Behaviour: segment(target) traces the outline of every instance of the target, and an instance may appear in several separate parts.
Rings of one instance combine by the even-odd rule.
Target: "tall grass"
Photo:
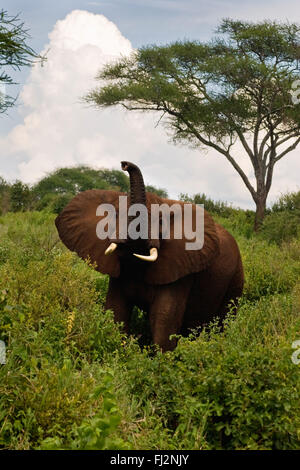
[[[293,341],[300,339],[300,247],[297,238],[281,246],[270,243],[245,230],[245,216],[239,215],[218,220],[230,226],[240,246],[245,269],[246,287],[237,316],[229,315],[223,333],[214,325],[199,334],[180,339],[175,351],[163,354],[149,346],[141,348],[136,337],[126,337],[113,321],[112,312],[104,312],[103,304],[107,288],[107,277],[95,272],[89,265],[64,248],[57,235],[52,214],[40,212],[9,214],[0,218],[0,339],[6,342],[7,364],[0,366],[0,448],[8,449],[300,449],[300,380],[299,367],[291,361]]]

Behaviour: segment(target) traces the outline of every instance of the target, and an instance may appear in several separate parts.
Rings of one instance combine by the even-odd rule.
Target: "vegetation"
[[[179,196],[179,200],[190,203],[198,204],[203,205],[208,212],[212,212],[226,218],[233,214],[238,210],[233,208],[233,207],[222,201],[215,201],[208,197],[203,193],[202,194],[198,193],[193,196],[189,196],[188,194],[181,193]]]
[[[66,249],[59,240],[54,224],[55,215],[48,210],[7,213],[0,218],[0,340],[5,341],[7,362],[0,366],[0,447],[4,449],[275,449],[300,449],[300,381],[299,366],[292,362],[293,342],[300,339],[300,238],[291,235],[290,240],[274,243],[253,232],[253,214],[210,201],[215,207],[214,217],[234,234],[241,248],[246,278],[245,290],[237,316],[229,316],[223,333],[213,324],[203,332],[180,339],[175,351],[162,354],[147,344],[147,322],[142,312],[137,309],[132,324],[132,336],[126,337],[113,321],[112,312],[105,312],[103,307],[108,279]],[[280,198],[268,217],[294,210],[289,201],[298,200],[295,194]]]
[[[289,241],[294,237],[299,237],[300,233],[300,191],[285,194],[281,196],[277,202],[272,207],[271,213],[265,218],[262,228],[262,233],[263,237],[278,244],[279,244],[283,241]]]
[[[257,230],[265,216],[266,202],[272,183],[275,164],[296,147],[300,141],[300,106],[292,103],[291,94],[292,86],[299,76],[299,42],[300,25],[267,21],[255,23],[226,19],[219,25],[217,37],[208,43],[193,41],[178,42],[164,46],[150,46],[141,48],[130,57],[108,64],[98,76],[101,81],[107,84],[91,91],[86,97],[87,101],[99,107],[122,105],[127,109],[145,112],[156,111],[162,115],[160,121],[168,127],[175,142],[184,142],[200,148],[213,148],[229,161],[248,189],[256,205],[255,229]],[[256,183],[253,187],[234,151],[238,142],[252,165]]]
[[[25,28],[24,24],[20,19],[19,15],[13,16],[8,15],[8,13],[2,9],[0,12],[0,85],[9,85],[14,83],[12,78],[7,71],[7,68],[11,68],[14,70],[20,70],[20,67],[32,65],[35,61],[44,59],[35,52],[26,42],[29,38],[28,32]],[[3,89],[0,89],[0,113],[3,113],[15,103],[15,99],[3,92]]]

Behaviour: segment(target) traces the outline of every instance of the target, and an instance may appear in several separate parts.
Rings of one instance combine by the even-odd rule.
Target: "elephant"
[[[109,275],[109,285],[104,309],[113,311],[115,322],[122,323],[125,332],[129,333],[130,318],[134,305],[148,313],[152,340],[163,352],[176,348],[178,335],[187,335],[190,331],[204,326],[217,317],[221,326],[231,305],[231,310],[236,311],[238,300],[243,291],[244,277],[240,252],[237,243],[231,234],[220,225],[216,223],[208,212],[203,209],[204,226],[202,248],[187,251],[185,234],[181,238],[175,237],[175,218],[170,215],[170,231],[169,238],[163,236],[161,213],[159,213],[158,236],[154,238],[150,232],[152,219],[151,214],[154,206],[164,204],[170,207],[175,203],[182,209],[188,203],[162,198],[153,193],[146,192],[142,174],[137,165],[123,160],[120,167],[129,173],[130,184],[129,207],[139,204],[146,208],[149,225],[146,238],[134,238],[128,233],[121,233],[120,224],[118,233],[110,233],[106,238],[100,239],[97,234],[97,224],[105,218],[96,209],[102,204],[109,204],[114,208],[116,220],[121,222],[120,197],[127,194],[111,190],[87,190],[76,195],[56,218],[55,222],[59,236],[68,249],[75,252],[83,259],[89,258],[99,272]],[[193,218],[197,205],[191,203]],[[133,217],[127,215],[127,227]]]

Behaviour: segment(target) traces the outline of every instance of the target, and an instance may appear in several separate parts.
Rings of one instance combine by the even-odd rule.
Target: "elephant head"
[[[120,221],[120,196],[126,196],[125,193],[109,190],[90,190],[80,193],[72,199],[55,221],[60,238],[69,249],[76,252],[83,259],[89,258],[92,263],[96,263],[96,270],[116,278],[122,275],[123,266],[129,266],[143,277],[144,281],[150,284],[167,284],[185,276],[206,269],[219,253],[219,241],[214,222],[208,213],[204,210],[204,239],[203,248],[196,250],[186,250],[186,242],[191,242],[184,237],[180,238],[174,238],[174,218],[171,218],[170,239],[162,239],[160,230],[158,238],[151,239],[151,208],[153,204],[166,204],[171,206],[175,203],[184,206],[182,202],[161,198],[155,194],[146,193],[142,174],[139,168],[132,163],[123,161],[121,164],[124,171],[128,171],[130,178],[130,190],[129,207],[135,204],[141,204],[147,208],[148,225],[148,238],[134,240],[128,236],[122,237],[118,231],[115,236],[104,239],[99,239],[96,232],[97,225],[104,215],[99,215],[98,208],[101,204],[110,204],[114,206],[117,222],[117,228]],[[193,217],[197,206],[192,204]],[[127,225],[130,225],[130,216],[127,220]]]

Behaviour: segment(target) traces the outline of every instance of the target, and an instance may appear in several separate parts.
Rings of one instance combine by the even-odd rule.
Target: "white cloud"
[[[0,172],[7,178],[33,183],[50,171],[58,167],[85,164],[97,167],[120,168],[120,161],[126,159],[137,163],[142,169],[146,182],[167,188],[171,197],[176,198],[180,192],[190,193],[203,192],[216,199],[221,199],[246,207],[251,204],[251,198],[239,177],[226,160],[215,152],[206,153],[188,149],[184,146],[176,147],[169,143],[164,129],[159,126],[155,128],[158,117],[127,112],[114,108],[100,111],[82,104],[79,99],[98,83],[94,80],[102,64],[120,55],[125,55],[133,51],[130,42],[124,38],[116,26],[102,15],[94,14],[84,11],[74,10],[65,19],[58,21],[49,35],[49,43],[45,47],[43,52],[47,52],[48,59],[43,67],[37,66],[33,68],[21,94],[23,122],[12,129],[6,137],[0,138],[0,160],[7,162],[7,158],[15,162],[15,167]],[[271,195],[276,195],[287,189],[297,189],[300,161],[295,153],[278,166]],[[249,163],[244,156],[242,160],[246,173],[251,174]]]

